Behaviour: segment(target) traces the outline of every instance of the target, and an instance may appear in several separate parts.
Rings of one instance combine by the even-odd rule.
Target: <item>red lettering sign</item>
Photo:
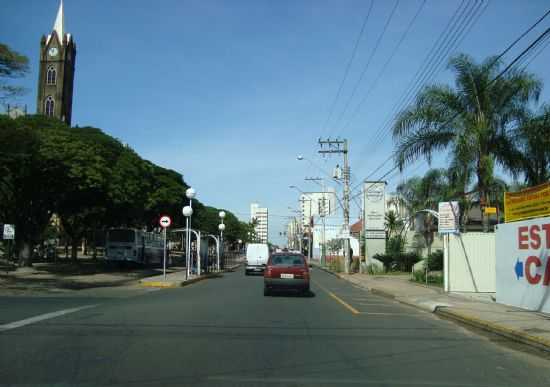
[[[530,245],[532,249],[539,249],[541,245],[541,239],[539,234],[540,230],[539,226],[537,225],[532,225],[530,228],[529,232],[530,240]]]
[[[518,248],[521,249],[528,249],[528,238],[529,238],[527,233],[528,231],[528,227],[526,226],[521,226],[523,227],[518,227]]]
[[[550,249],[550,224],[544,224],[540,227],[545,231],[546,239],[546,246],[544,246],[548,249]]]
[[[534,285],[539,283],[541,279],[541,275],[537,273],[533,276],[532,277],[531,269],[531,265],[533,265],[534,264],[537,268],[541,266],[541,262],[539,258],[536,256],[530,256],[526,259],[525,266],[525,275],[527,280],[530,284]]]

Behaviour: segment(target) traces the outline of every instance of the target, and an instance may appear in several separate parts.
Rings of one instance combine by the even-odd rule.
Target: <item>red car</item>
[[[284,252],[286,253],[273,253],[268,260],[264,273],[264,296],[269,296],[273,290],[297,290],[303,293],[308,293],[310,289],[310,275],[308,265],[305,258],[302,254]]]

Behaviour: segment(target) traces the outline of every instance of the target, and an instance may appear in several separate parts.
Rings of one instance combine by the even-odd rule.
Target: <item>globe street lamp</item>
[[[225,259],[224,250],[223,231],[225,230],[224,219],[226,216],[226,212],[222,210],[219,213],[220,220],[221,222],[218,228],[219,228],[220,232],[220,241],[221,255],[223,258],[224,265],[223,265],[225,268]]]

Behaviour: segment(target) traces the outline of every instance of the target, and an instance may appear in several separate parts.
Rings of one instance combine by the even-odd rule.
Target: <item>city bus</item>
[[[164,244],[162,234],[154,232],[148,232],[136,229],[126,228],[111,229],[107,232],[105,246],[105,260],[115,262],[131,262],[144,265],[157,264],[162,264],[163,260],[163,252]]]

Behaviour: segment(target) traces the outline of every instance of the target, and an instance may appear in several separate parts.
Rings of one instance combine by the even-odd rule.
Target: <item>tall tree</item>
[[[12,84],[6,80],[23,77],[29,72],[28,58],[25,56],[13,50],[7,45],[0,43],[0,103],[4,103],[9,99],[21,95],[25,90],[23,87]]]
[[[528,186],[541,184],[550,180],[550,105],[543,105],[538,113],[529,115],[521,125],[512,129],[509,138],[504,139],[501,144],[501,152],[505,165],[515,178],[522,178]]]
[[[501,61],[495,57],[490,57],[478,64],[469,56],[462,54],[451,59],[448,66],[455,72],[455,88],[444,85],[434,85],[424,88],[419,94],[413,104],[398,114],[393,129],[393,135],[396,142],[397,165],[401,168],[420,157],[425,157],[430,163],[434,152],[449,149],[452,162],[474,172],[477,182],[479,201],[482,206],[489,204],[489,187],[492,182],[495,162],[506,162],[501,156],[499,145],[507,135],[510,127],[517,127],[527,114],[529,103],[538,99],[543,84],[535,76],[521,69],[512,69],[499,76],[502,66]]]

